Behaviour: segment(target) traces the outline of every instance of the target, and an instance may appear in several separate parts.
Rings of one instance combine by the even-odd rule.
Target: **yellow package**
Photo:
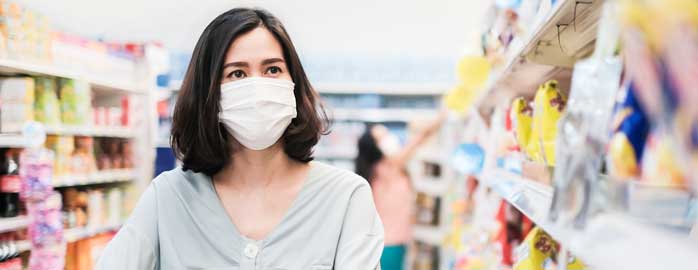
[[[487,58],[479,56],[465,56],[458,62],[457,67],[457,74],[461,84],[467,88],[472,89],[479,89],[483,87],[490,73],[491,65]]]
[[[461,113],[471,106],[474,101],[476,94],[474,91],[467,89],[464,85],[460,85],[455,87],[447,93],[444,97],[444,102],[447,108],[453,111]]]
[[[54,159],[54,163],[53,176],[62,176],[71,174],[70,165],[71,160],[71,156],[74,150],[74,141],[72,136],[64,136],[48,135],[45,142],[45,147],[51,150],[55,153]],[[54,177],[54,184],[59,184],[60,178]]]
[[[522,243],[516,250],[516,261],[513,267],[514,270],[542,270],[555,269],[555,260],[559,250],[559,244],[548,234],[538,227],[531,230]],[[580,260],[570,255],[567,265],[567,270],[581,270],[586,269],[585,264]]]
[[[639,166],[636,157],[635,151],[625,133],[616,133],[612,138],[609,144],[609,150],[608,150],[610,170],[612,176],[618,179],[629,179],[638,176],[640,172]]]
[[[686,177],[682,171],[677,159],[678,155],[671,146],[671,141],[667,136],[651,136],[646,145],[645,152],[642,162],[642,181],[650,184],[654,186],[661,186],[677,188],[687,188],[687,181]]]
[[[512,129],[514,133],[515,138],[519,147],[523,152],[527,147],[530,141],[531,134],[532,116],[532,110],[527,101],[523,98],[518,98],[513,101],[510,111],[510,118],[512,121]]]
[[[532,128],[530,141],[526,149],[526,153],[535,161],[540,162],[544,162],[548,165],[555,166],[555,145],[557,134],[557,124],[565,108],[566,100],[559,90],[557,81],[551,80],[540,86],[535,96],[534,100]]]

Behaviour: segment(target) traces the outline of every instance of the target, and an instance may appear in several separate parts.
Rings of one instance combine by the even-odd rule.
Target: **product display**
[[[7,149],[4,153],[0,169],[0,217],[14,217],[19,215],[22,207],[19,196],[21,189],[21,179],[19,173],[19,165],[18,161],[20,152],[15,149]]]
[[[320,26],[335,30],[337,21],[352,21],[362,32],[355,35],[325,33],[331,44],[307,38],[318,29],[299,13],[285,12],[289,32],[308,32],[294,37],[302,64],[296,61],[295,49],[282,44],[283,60],[267,59],[259,68],[256,53],[228,63],[229,55],[214,70],[236,68],[236,77],[219,81],[220,74],[201,74],[196,66],[210,67],[212,56],[203,45],[194,50],[191,37],[182,36],[191,16],[130,16],[126,25],[115,23],[128,8],[114,0],[109,9],[96,12],[94,5],[35,0],[0,0],[0,270],[93,270],[103,250],[120,229],[155,176],[178,167],[197,139],[222,135],[252,150],[265,150],[285,136],[301,146],[315,142],[316,120],[304,127],[308,102],[315,99],[322,127],[328,119],[328,127],[308,153],[299,153],[295,145],[284,145],[285,153],[327,163],[359,174],[385,177],[387,181],[367,181],[382,221],[387,249],[381,259],[402,258],[405,270],[616,270],[694,269],[698,263],[695,240],[698,230],[698,29],[698,2],[694,0],[637,1],[509,0],[457,1],[446,6],[409,3],[372,6],[360,1],[350,4],[304,5],[312,14],[324,14],[340,5],[343,15]],[[203,127],[212,120],[220,127],[177,138],[177,149],[171,149],[172,129]],[[242,252],[263,268],[294,268],[286,265],[273,265],[248,245]],[[170,7],[179,15],[197,9],[218,11],[195,1]],[[377,125],[385,127],[389,135],[362,140],[360,157],[358,139]],[[200,269],[223,267],[201,259],[202,263],[182,266]],[[292,3],[263,3],[270,10],[287,10]],[[86,15],[104,18],[92,27],[84,27]],[[153,5],[135,4],[135,8],[157,15]],[[378,162],[382,167],[362,168],[364,159]],[[211,108],[218,118],[197,119]],[[323,261],[311,268],[340,268]],[[163,28],[151,23],[153,18],[161,18]],[[174,19],[182,29],[167,29]],[[123,42],[131,38],[149,41],[142,43]],[[440,127],[426,120],[439,118]],[[191,116],[186,106],[200,112]]]
[[[149,58],[145,54],[146,44],[113,42],[83,37],[56,30],[47,17],[24,6],[23,1],[0,0],[0,117],[0,229],[0,270],[28,269],[33,270],[73,269],[65,263],[76,260],[71,256],[97,255],[109,238],[102,238],[102,244],[85,246],[80,254],[66,253],[66,245],[92,236],[87,229],[108,233],[118,228],[133,207],[141,191],[127,186],[137,175],[133,172],[145,166],[140,157],[148,161],[147,146],[142,145],[140,131],[148,132],[147,112],[151,107],[144,92],[150,88]],[[76,202],[65,198],[74,186],[85,200]],[[96,257],[92,257],[81,269],[91,269]]]
[[[89,117],[92,116],[91,109],[91,91],[88,83],[82,81],[78,81],[70,79],[59,79],[60,89],[60,101],[61,119],[63,124],[83,126],[91,122]]]
[[[0,107],[0,132],[5,133],[19,132],[22,128],[22,125],[26,122],[34,120],[35,81],[33,78],[25,77],[19,77],[15,78],[6,78],[0,79],[0,101],[3,103]]]
[[[433,197],[423,193],[418,193],[416,197],[417,208],[416,219],[416,223],[419,224],[431,226],[439,226],[440,219],[441,197]]]

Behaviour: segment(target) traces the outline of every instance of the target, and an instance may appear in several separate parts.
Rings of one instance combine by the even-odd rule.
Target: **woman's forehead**
[[[226,62],[245,61],[259,61],[272,58],[279,58],[283,59],[283,49],[281,45],[271,32],[266,27],[259,27],[237,37],[231,44],[226,53]]]

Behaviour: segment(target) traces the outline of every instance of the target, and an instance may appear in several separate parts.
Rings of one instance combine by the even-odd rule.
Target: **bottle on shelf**
[[[7,149],[4,153],[0,169],[0,217],[14,217],[19,215],[20,205],[19,193],[21,187],[21,183],[19,175],[18,154],[17,150]]]

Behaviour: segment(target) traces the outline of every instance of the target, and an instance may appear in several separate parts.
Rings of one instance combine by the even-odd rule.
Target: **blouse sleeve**
[[[103,251],[96,265],[95,269],[100,270],[111,270],[134,269],[153,270],[158,269],[158,257],[157,206],[155,187],[154,183],[151,184],[142,195],[139,201],[127,221]]]
[[[335,262],[335,270],[369,270],[380,269],[380,258],[383,250],[384,242],[384,233],[382,224],[373,201],[371,190],[368,184],[364,182],[364,184],[356,189],[351,197],[342,227]]]

